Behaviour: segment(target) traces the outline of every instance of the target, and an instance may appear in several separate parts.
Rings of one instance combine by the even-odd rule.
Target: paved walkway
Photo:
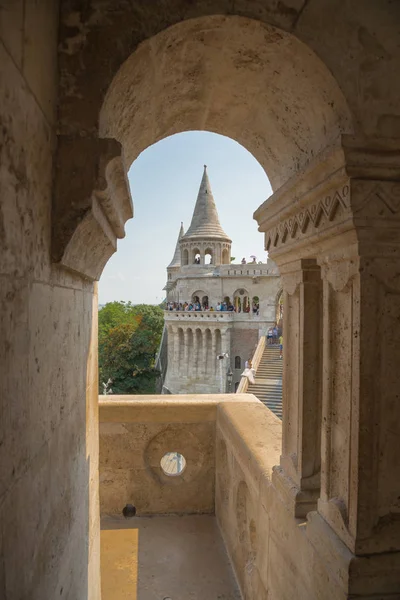
[[[101,528],[101,566],[102,600],[240,600],[240,594],[214,516],[202,515],[143,517],[126,520],[122,518],[103,518]]]

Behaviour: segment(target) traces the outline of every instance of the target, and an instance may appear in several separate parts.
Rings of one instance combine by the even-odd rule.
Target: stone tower
[[[185,235],[180,238],[179,242],[181,254],[181,265],[184,266],[192,264],[197,264],[205,266],[207,258],[213,265],[230,264],[231,248],[231,240],[221,227],[207,172],[207,168],[204,164],[204,170],[191,223]]]
[[[230,368],[233,373],[233,392],[240,379],[245,360],[252,356],[260,335],[276,321],[276,304],[280,288],[280,280],[277,268],[273,262],[238,265],[231,264],[231,240],[221,226],[206,167],[205,166],[190,226],[184,234],[182,223],[173,258],[167,269],[167,301],[175,303],[174,310],[165,311],[168,366],[164,386],[173,394],[192,393],[222,393],[227,391],[227,373]],[[194,301],[215,310],[188,311],[179,310],[179,306]],[[225,302],[235,306],[236,312],[216,311],[218,303]],[[253,312],[253,306],[259,307]]]

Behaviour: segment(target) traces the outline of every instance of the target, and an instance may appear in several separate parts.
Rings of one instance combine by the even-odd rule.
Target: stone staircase
[[[266,345],[256,372],[255,383],[248,385],[247,392],[253,394],[266,406],[282,420],[282,365],[283,361],[279,355],[279,346],[270,345]]]

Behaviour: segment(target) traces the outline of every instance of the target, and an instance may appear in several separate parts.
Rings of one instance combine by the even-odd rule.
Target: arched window
[[[206,265],[213,264],[213,252],[211,248],[207,248],[205,251],[204,262]]]
[[[236,356],[235,359],[235,369],[241,369],[241,360],[240,356]]]
[[[182,253],[182,264],[183,266],[188,265],[189,261],[189,253],[187,249],[184,249]]]
[[[192,259],[193,264],[197,264],[200,265],[201,263],[200,249],[196,248],[192,250],[193,261]]]
[[[229,250],[225,248],[222,252],[222,264],[229,264]]]

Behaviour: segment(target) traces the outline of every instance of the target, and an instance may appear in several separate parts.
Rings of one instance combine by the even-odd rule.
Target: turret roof
[[[207,172],[207,168],[204,164],[204,171],[200,186],[196,203],[193,214],[192,220],[189,228],[184,236],[185,239],[190,238],[219,238],[227,241],[231,241],[220,225],[218,214],[214,200]]]
[[[181,223],[180,229],[176,245],[175,250],[172,261],[171,262],[168,266],[168,268],[173,267],[177,267],[181,266],[181,257],[179,241],[183,237],[184,233],[183,221]]]

